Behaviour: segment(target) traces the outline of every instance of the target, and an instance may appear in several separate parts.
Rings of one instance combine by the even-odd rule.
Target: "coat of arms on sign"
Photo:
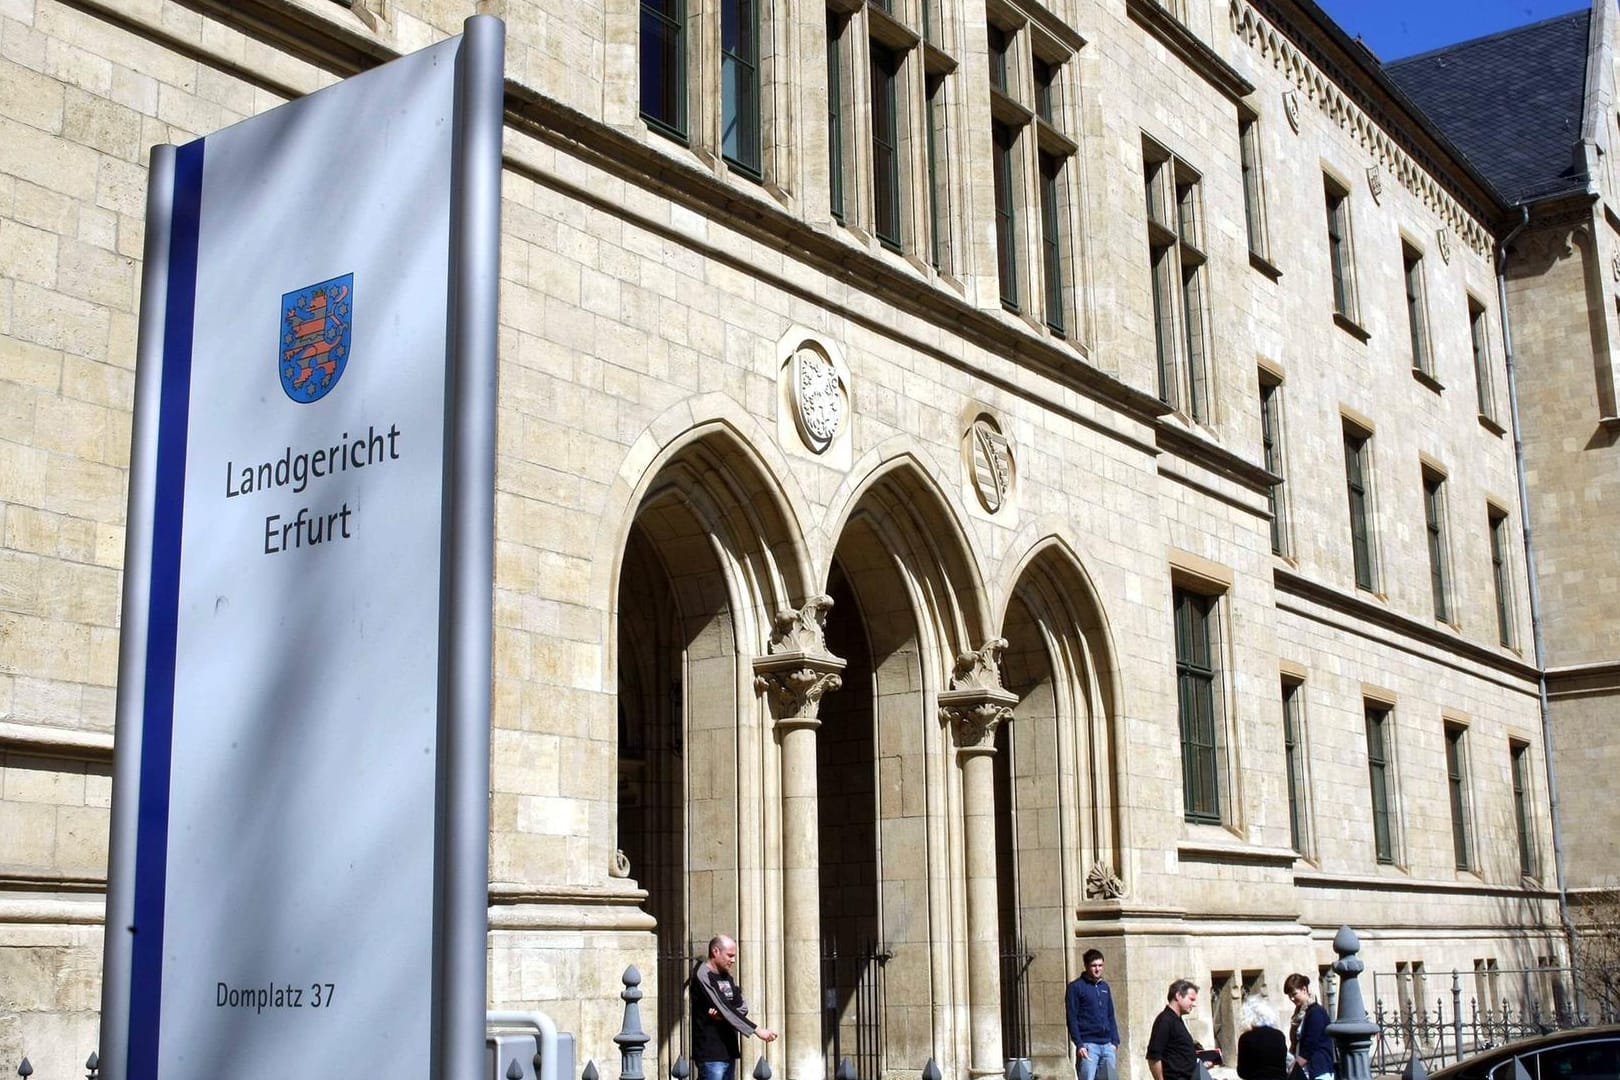
[[[284,294],[281,301],[282,324],[278,366],[283,390],[292,401],[306,404],[321,399],[336,385],[345,370],[350,350],[354,282],[350,273]]]

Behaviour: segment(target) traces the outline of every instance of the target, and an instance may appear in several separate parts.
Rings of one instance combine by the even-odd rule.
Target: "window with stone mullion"
[[[1307,833],[1305,821],[1307,788],[1304,775],[1304,750],[1300,699],[1304,690],[1300,683],[1284,680],[1282,687],[1285,762],[1292,849],[1304,854]]]
[[[761,167],[760,141],[759,29],[757,0],[720,0],[721,55],[721,138],[723,155],[727,161],[753,176],[759,176]]]
[[[1449,622],[1451,618],[1444,518],[1444,477],[1425,469],[1423,475],[1423,496],[1426,534],[1431,575],[1431,588],[1434,616],[1438,621]]]
[[[1370,523],[1370,503],[1368,455],[1369,437],[1347,428],[1344,433],[1344,449],[1349,516],[1351,533],[1354,574],[1357,586],[1369,590],[1375,588],[1375,569]]]
[[[684,140],[686,136],[686,45],[685,30],[686,14],[684,0],[640,0],[640,113],[654,128]]]

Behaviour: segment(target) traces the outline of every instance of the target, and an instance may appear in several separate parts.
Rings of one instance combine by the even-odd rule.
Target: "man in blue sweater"
[[[1083,957],[1084,973],[1068,985],[1065,996],[1066,1013],[1069,1036],[1076,1049],[1077,1080],[1093,1080],[1106,1062],[1105,1078],[1117,1078],[1116,1050],[1120,1041],[1112,996],[1108,983],[1103,979],[1104,957],[1098,949],[1088,949]]]

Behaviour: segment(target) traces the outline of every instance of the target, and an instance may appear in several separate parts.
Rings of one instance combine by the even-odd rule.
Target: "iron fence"
[[[1577,1001],[1571,969],[1559,967],[1517,969],[1484,969],[1470,973],[1453,971],[1438,977],[1450,983],[1442,993],[1430,995],[1429,975],[1417,969],[1373,974],[1374,1015],[1379,1031],[1372,1051],[1372,1072],[1398,1072],[1415,1053],[1431,1071],[1466,1056],[1514,1040],[1558,1030],[1620,1020],[1612,1010],[1590,1010]]]

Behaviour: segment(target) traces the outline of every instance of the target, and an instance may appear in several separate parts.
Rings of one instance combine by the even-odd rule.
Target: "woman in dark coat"
[[[1287,1042],[1278,1025],[1278,1014],[1268,1000],[1256,994],[1245,999],[1240,1009],[1240,1019],[1244,1029],[1238,1040],[1236,1070],[1241,1080],[1286,1080],[1289,1062]]]
[[[1310,979],[1302,974],[1296,973],[1288,976],[1284,983],[1284,991],[1296,1007],[1291,1023],[1290,1053],[1294,1056],[1290,1072],[1302,1080],[1332,1080],[1335,1074],[1334,1048],[1327,1030],[1330,1020],[1325,1008],[1313,999],[1309,991]]]

